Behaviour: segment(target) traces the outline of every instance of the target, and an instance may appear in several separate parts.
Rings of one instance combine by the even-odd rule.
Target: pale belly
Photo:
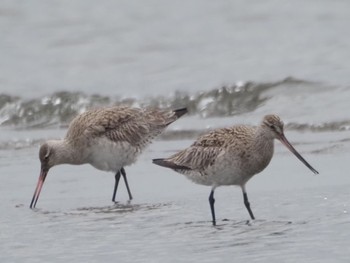
[[[246,183],[254,174],[248,175],[244,175],[241,170],[235,168],[231,166],[230,167],[220,168],[221,169],[215,168],[210,168],[205,170],[201,172],[197,171],[184,171],[183,173],[187,178],[196,183],[199,184],[210,186],[233,185],[242,185]]]
[[[141,154],[141,150],[138,148],[133,146],[126,142],[122,142],[114,143],[107,139],[100,139],[90,148],[87,160],[91,165],[100,170],[107,171],[111,171],[115,172],[121,169],[122,167],[130,165],[136,161],[138,156]]]
[[[229,156],[222,156],[222,158],[218,158],[213,165],[206,168],[200,171],[199,170],[195,171],[181,171],[185,176],[192,181],[199,184],[211,186],[232,185],[237,185],[242,186],[250,179],[255,175],[265,169],[269,163],[271,159],[270,157],[259,160],[260,159],[255,159],[243,160],[238,158],[236,159],[232,158]]]

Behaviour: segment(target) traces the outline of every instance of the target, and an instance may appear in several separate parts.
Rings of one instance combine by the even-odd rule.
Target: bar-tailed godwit
[[[213,225],[216,225],[214,205],[214,192],[217,187],[224,185],[237,185],[241,187],[243,194],[244,203],[250,215],[251,219],[255,219],[249,203],[246,189],[246,184],[255,174],[259,173],[266,168],[272,158],[274,150],[274,139],[278,139],[301,161],[314,173],[319,174],[294,148],[285,137],[284,132],[284,124],[278,116],[274,115],[266,115],[259,126],[252,126],[242,125],[218,129],[200,137],[188,148],[181,151],[167,158],[161,159],[154,159],[152,163],[169,168],[184,175],[188,178],[196,183],[212,187],[209,197]]]
[[[131,201],[132,197],[128,184],[124,167],[130,165],[135,162],[138,156],[151,141],[154,137],[158,135],[170,124],[179,118],[188,111],[184,108],[173,111],[169,110],[146,109],[132,108],[123,106],[121,107],[113,107],[90,110],[83,113],[74,118],[70,124],[65,138],[62,140],[51,140],[47,141],[40,147],[39,156],[41,163],[41,170],[39,178],[30,206],[31,209],[36,206],[43,184],[50,168],[56,165],[63,164],[72,164],[76,165],[85,164],[90,164],[100,170],[115,172],[115,183],[112,200],[115,201],[115,197],[120,177],[122,174]]]

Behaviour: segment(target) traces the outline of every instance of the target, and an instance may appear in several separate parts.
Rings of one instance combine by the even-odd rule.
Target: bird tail
[[[191,169],[185,166],[175,164],[175,163],[165,160],[167,159],[161,158],[157,158],[159,159],[153,159],[152,162],[157,165],[168,168],[175,170],[191,170]]]
[[[179,118],[188,112],[187,108],[182,108],[180,109],[174,110],[174,112],[177,118]]]

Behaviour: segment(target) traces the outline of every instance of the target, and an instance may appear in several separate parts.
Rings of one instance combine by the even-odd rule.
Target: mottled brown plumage
[[[43,184],[49,169],[58,164],[74,164],[76,165],[88,163],[100,170],[116,172],[116,181],[112,199],[114,202],[120,176],[121,174],[124,178],[130,199],[132,199],[131,193],[128,185],[125,172],[124,167],[135,162],[138,156],[152,140],[156,136],[160,134],[166,127],[186,113],[187,109],[181,109],[173,111],[168,110],[132,108],[124,106],[122,107],[112,107],[90,110],[83,113],[74,118],[70,124],[65,138],[62,140],[51,140],[44,143],[39,150],[39,158],[41,162],[41,174],[30,207],[35,207],[37,201]]]
[[[109,108],[105,108],[88,111],[76,117],[71,123],[67,132],[66,140],[78,145],[87,141],[91,143],[91,138],[97,138],[104,136],[114,142],[125,141],[136,147],[141,148],[162,132],[164,128],[177,119],[179,117],[172,111],[165,111],[150,109],[144,109],[125,107],[113,107]],[[76,127],[80,127],[80,129],[76,129]]]
[[[290,150],[309,168],[315,173],[319,173],[314,168],[309,165],[291,145],[284,136],[283,129],[283,123],[277,115],[266,115],[263,120],[260,126],[235,125],[229,128],[224,128],[218,129],[200,137],[189,147],[165,159],[153,159],[155,164],[169,168],[183,174],[191,180],[199,184],[211,186],[212,190],[209,198],[213,220],[215,226],[214,197],[214,191],[216,187],[223,185],[237,185],[241,187],[243,192],[244,202],[252,219],[255,219],[250,207],[245,187],[247,182],[251,177],[265,169],[270,162],[274,151],[274,139],[278,139]]]

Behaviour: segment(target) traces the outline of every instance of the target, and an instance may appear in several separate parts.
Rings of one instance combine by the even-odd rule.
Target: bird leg
[[[252,211],[250,207],[250,205],[247,194],[244,188],[243,189],[243,195],[245,207],[246,207],[252,220],[256,219],[255,218]]]
[[[212,189],[209,197],[209,202],[211,210],[212,218],[212,222],[214,227],[216,225],[216,221],[215,214],[214,205],[215,201],[214,196],[214,189]]]
[[[128,192],[129,198],[129,200],[132,200],[133,199],[128,183],[125,170],[124,168],[120,168],[122,169],[120,170],[125,182],[126,187]]]
[[[115,184],[113,194],[112,201],[115,202],[115,199],[118,186],[120,178],[120,171],[118,171],[115,176]]]

